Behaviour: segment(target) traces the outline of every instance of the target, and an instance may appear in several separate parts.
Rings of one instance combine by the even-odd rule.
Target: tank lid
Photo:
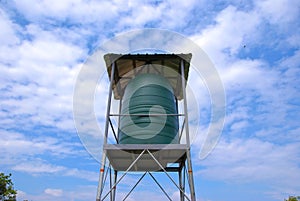
[[[120,99],[123,95],[124,91],[129,81],[137,75],[143,73],[154,73],[159,74],[165,77],[170,83],[178,100],[181,100],[183,97],[182,93],[181,78],[180,71],[181,73],[181,60],[185,61],[184,62],[184,77],[187,82],[191,58],[192,58],[192,53],[186,54],[116,54],[110,53],[103,56],[106,63],[106,65],[109,78],[111,74],[112,63],[115,62],[115,71],[113,87],[114,99]]]

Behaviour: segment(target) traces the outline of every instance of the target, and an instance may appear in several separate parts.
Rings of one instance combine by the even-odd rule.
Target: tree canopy
[[[297,196],[289,196],[289,198],[284,200],[285,201],[299,201],[300,200],[300,196],[295,197]]]
[[[10,177],[11,177],[11,174],[5,175],[4,173],[0,173],[0,201],[16,201],[16,196],[17,192],[13,187],[13,183]]]

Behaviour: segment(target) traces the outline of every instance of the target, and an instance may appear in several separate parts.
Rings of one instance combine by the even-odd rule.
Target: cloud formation
[[[233,198],[220,192],[220,197],[215,195],[214,186],[207,190],[207,194],[201,194],[201,180],[210,183],[225,185],[247,186],[245,192],[237,190],[234,194],[243,195],[257,194],[256,200],[281,200],[291,194],[299,194],[300,190],[297,184],[300,178],[299,159],[299,114],[300,58],[299,1],[269,0],[244,2],[240,1],[148,1],[144,2],[115,0],[98,2],[77,0],[60,2],[40,1],[0,1],[0,105],[0,166],[3,171],[16,173],[16,184],[21,199],[44,200],[73,200],[79,197],[94,199],[99,165],[86,153],[77,136],[72,114],[72,99],[75,80],[87,55],[91,54],[98,45],[127,30],[142,28],[164,28],[179,32],[197,43],[209,56],[218,70],[225,87],[227,103],[227,114],[223,134],[216,149],[204,160],[199,160],[199,152],[205,136],[196,137],[192,146],[197,192],[203,200],[233,200]],[[196,79],[189,81],[195,95],[201,104],[200,113],[200,131],[205,135],[211,112],[210,97],[204,83]],[[42,185],[38,190],[28,189],[21,181],[24,176],[29,180],[40,179],[47,180],[49,175],[64,178],[60,185]],[[101,123],[105,108],[94,107],[99,109],[97,116]],[[105,85],[97,87],[96,92],[106,95]],[[137,197],[150,193],[151,189],[136,192]],[[149,195],[149,200],[157,198],[155,192]],[[256,185],[269,186],[259,189]],[[119,192],[124,196],[125,189]],[[194,109],[190,103],[190,111]]]

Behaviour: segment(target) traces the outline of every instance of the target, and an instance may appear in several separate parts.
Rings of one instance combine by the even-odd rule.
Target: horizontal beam
[[[111,114],[108,116],[185,116],[185,114]]]

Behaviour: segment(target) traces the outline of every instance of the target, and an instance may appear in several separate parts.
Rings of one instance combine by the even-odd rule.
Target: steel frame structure
[[[111,114],[112,91],[116,67],[115,61],[111,63],[110,82],[107,106],[105,128],[102,157],[97,192],[96,201],[103,201],[109,199],[111,201],[115,201],[116,197],[116,188],[128,172],[134,171],[143,173],[141,177],[123,199],[126,200],[131,193],[146,175],[148,174],[158,186],[166,196],[168,200],[172,200],[165,190],[152,174],[155,172],[160,172],[165,174],[180,192],[180,200],[183,201],[187,200],[192,201],[196,201],[192,165],[190,149],[190,144],[188,118],[186,94],[184,72],[185,72],[184,65],[185,60],[181,59],[179,67],[183,98],[183,114],[170,114],[173,115],[183,116],[184,118],[181,128],[180,139],[185,128],[186,140],[186,144],[171,144],[167,145],[159,144],[118,144],[118,140],[111,121],[110,117],[117,116],[120,118],[121,114]],[[111,128],[117,144],[107,144],[108,138],[109,128]],[[109,176],[110,184],[108,192],[104,192],[104,187],[107,183],[106,181],[108,174]],[[169,175],[172,172],[178,173],[178,183]],[[189,192],[189,196],[186,192],[186,181],[188,182]],[[178,166],[167,166],[168,163],[174,163]],[[123,173],[118,179],[118,173],[123,171]],[[120,109],[122,100],[120,100],[119,110]],[[108,168],[106,166],[108,160]]]

